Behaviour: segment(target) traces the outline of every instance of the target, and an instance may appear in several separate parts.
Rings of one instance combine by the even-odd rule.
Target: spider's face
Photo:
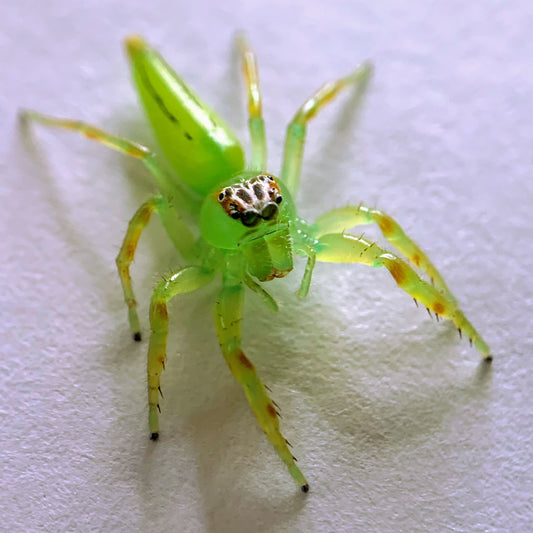
[[[280,188],[274,177],[268,174],[261,174],[242,182],[226,187],[219,191],[217,199],[228,216],[235,220],[239,220],[245,227],[253,227],[258,225],[262,220],[269,221],[273,220],[277,217],[279,210],[278,206],[282,203],[283,199]]]
[[[281,223],[285,225],[292,215],[292,202],[283,184],[270,174],[262,173],[261,174],[246,172],[231,179],[221,184],[205,198],[202,208],[201,217],[201,226],[202,236],[212,245],[219,248],[230,249],[237,249],[244,243],[276,230],[276,226]]]

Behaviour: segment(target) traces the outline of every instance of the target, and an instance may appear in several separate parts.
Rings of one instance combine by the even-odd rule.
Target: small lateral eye
[[[275,202],[278,204],[280,204],[281,203],[283,199],[281,195],[279,195],[275,198]]]
[[[275,181],[273,177],[269,175],[266,175],[267,179],[272,182],[274,182]]]
[[[223,201],[225,197],[225,191],[221,191],[218,196],[218,200],[221,201]]]

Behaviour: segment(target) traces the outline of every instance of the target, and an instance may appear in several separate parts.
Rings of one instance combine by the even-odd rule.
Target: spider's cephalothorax
[[[244,255],[248,272],[260,281],[267,281],[287,275],[293,268],[292,230],[291,223],[294,217],[294,206],[289,193],[282,182],[270,174],[246,171],[232,177],[226,182],[218,185],[204,200],[201,215],[201,223],[202,237],[211,245],[221,250]]]
[[[278,205],[281,204],[283,198],[279,187],[276,180],[272,175],[266,174],[262,174],[232,186],[226,187],[219,192],[217,198],[228,215],[235,220],[240,220],[243,225],[249,227],[255,226],[262,220],[273,220],[278,215]]]

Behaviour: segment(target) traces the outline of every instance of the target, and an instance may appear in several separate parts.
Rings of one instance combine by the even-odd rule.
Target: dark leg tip
[[[139,332],[135,332],[133,335],[133,337],[134,341],[139,342],[141,341],[141,333]]]
[[[486,359],[484,359],[486,363],[491,364],[493,360],[493,356],[491,355],[488,356],[484,358]]]
[[[305,483],[307,484],[302,485],[301,488],[302,492],[307,493],[309,490],[309,484]]]
[[[154,432],[156,433],[152,433],[150,437],[150,440],[154,441],[158,440],[159,434],[160,433]]]

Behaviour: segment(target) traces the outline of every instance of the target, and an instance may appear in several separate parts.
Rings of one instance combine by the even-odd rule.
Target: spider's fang
[[[133,337],[134,341],[139,342],[141,341],[142,337],[140,332],[135,332],[133,335]]]

